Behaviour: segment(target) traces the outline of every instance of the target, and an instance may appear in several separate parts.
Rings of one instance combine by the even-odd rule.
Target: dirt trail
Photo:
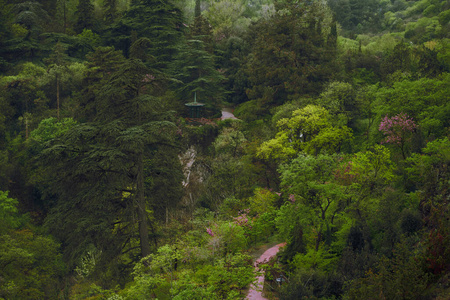
[[[264,283],[264,275],[262,275],[257,278],[257,282],[256,285],[251,287],[249,291],[246,299],[259,300],[265,300],[266,298],[262,296],[262,291]],[[254,263],[255,269],[257,269],[258,264],[262,263],[267,262],[274,256],[278,253],[280,247],[284,247],[286,243],[281,243],[266,250]]]

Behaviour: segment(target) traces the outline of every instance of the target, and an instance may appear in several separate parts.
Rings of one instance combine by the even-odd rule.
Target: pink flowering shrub
[[[406,113],[401,113],[397,115],[389,118],[387,115],[383,118],[379,126],[379,130],[385,135],[385,140],[381,143],[386,143],[396,145],[400,148],[404,159],[405,157],[405,144],[410,141],[412,133],[414,132],[417,126],[413,120]]]
[[[214,233],[211,228],[206,228],[207,233],[211,236],[214,237]]]
[[[290,202],[295,203],[296,199],[295,200],[295,195],[294,194],[290,194],[289,197],[289,201],[292,201]]]
[[[234,223],[242,227],[247,227],[245,228],[251,229],[252,225],[251,219],[249,219],[248,215],[250,211],[250,209],[244,209],[240,211],[238,217],[233,217],[234,221]]]

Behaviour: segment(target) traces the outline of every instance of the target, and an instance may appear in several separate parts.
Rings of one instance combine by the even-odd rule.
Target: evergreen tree
[[[90,244],[112,256],[117,255],[129,248],[135,238],[139,241],[142,258],[150,254],[149,227],[149,202],[152,198],[148,194],[152,187],[145,184],[150,178],[146,178],[146,162],[160,145],[167,147],[174,147],[175,126],[170,120],[170,114],[164,111],[164,105],[156,98],[142,92],[147,83],[143,80],[148,69],[138,60],[130,60],[124,62],[117,71],[113,73],[96,94],[95,101],[95,114],[92,122],[76,126],[67,132],[59,141],[55,140],[50,148],[43,152],[52,172],[58,177],[53,177],[52,190],[58,197],[58,201],[49,217],[48,222],[54,233],[67,243],[67,253],[78,257],[86,247]],[[175,174],[169,182],[166,186],[174,188],[182,182]],[[169,170],[174,174],[181,169],[174,164],[176,160],[172,160]]]
[[[148,38],[151,42],[151,46],[148,54],[155,58],[153,67],[162,70],[167,68],[169,62],[173,60],[177,50],[177,45],[182,35],[182,13],[176,6],[169,1],[165,0],[160,0],[154,1],[144,0],[134,2],[124,16],[109,28],[105,34],[108,43],[123,51],[124,55],[128,56],[130,47],[137,39],[132,39],[132,33],[135,32],[137,38]]]
[[[252,43],[252,50],[247,60],[246,72],[252,86],[247,93],[250,99],[255,99],[262,103],[276,103],[280,104],[292,97],[301,94],[311,94],[318,93],[325,82],[331,78],[336,46],[335,42],[327,43],[329,39],[328,29],[332,22],[330,12],[318,2],[311,2],[303,1],[299,3],[287,1],[289,2],[277,3],[277,12],[271,19],[261,19],[251,30],[250,34],[254,36]]]
[[[28,31],[28,37],[36,38],[43,31],[50,20],[48,13],[39,2],[35,1],[28,1],[14,5],[14,10],[16,14],[16,23],[22,24],[26,27]]]
[[[94,6],[91,1],[92,0],[79,0],[79,3],[76,11],[77,21],[74,28],[77,33],[81,33],[84,29],[92,29],[94,25]]]
[[[196,0],[195,3],[195,8],[194,17],[197,18],[200,16],[201,16],[201,2],[200,0]]]
[[[87,55],[87,65],[88,69],[84,81],[85,88],[82,92],[83,97],[80,98],[79,109],[77,114],[82,121],[93,121],[99,108],[96,100],[100,89],[110,79],[112,75],[120,69],[125,59],[120,51],[116,51],[113,47],[98,47],[95,51]]]
[[[225,91],[222,85],[226,78],[214,67],[214,57],[208,52],[205,49],[203,41],[198,39],[192,39],[187,41],[185,47],[181,50],[174,66],[174,72],[175,76],[180,82],[177,87],[178,91],[183,99],[192,99],[195,92],[199,100],[200,99],[210,107],[216,107],[224,97]]]
[[[108,25],[112,24],[115,20],[117,16],[117,0],[105,0],[103,8],[104,10],[103,16],[105,21]]]
[[[57,115],[57,119],[60,120],[60,79],[63,72],[67,72],[67,61],[68,57],[65,53],[65,49],[63,45],[58,41],[53,50],[53,52],[49,58],[46,60],[49,65],[49,70],[54,74],[56,82],[56,95]]]

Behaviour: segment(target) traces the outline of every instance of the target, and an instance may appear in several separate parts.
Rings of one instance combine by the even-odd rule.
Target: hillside
[[[450,1],[428,0],[215,0],[103,0],[0,0],[0,299],[243,299],[256,277],[251,253],[263,245],[286,243],[276,259],[261,266],[266,275],[264,294],[274,299],[447,299],[450,292],[450,188]],[[224,110],[236,118],[220,118]]]

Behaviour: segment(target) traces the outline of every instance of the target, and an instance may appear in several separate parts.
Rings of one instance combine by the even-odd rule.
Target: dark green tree
[[[177,45],[182,35],[182,13],[176,6],[169,1],[163,0],[152,1],[146,0],[132,2],[130,9],[124,15],[124,16],[111,26],[105,33],[105,38],[110,45],[114,45],[117,49],[122,50],[126,57],[131,46],[136,40],[131,37],[134,31],[137,38],[148,38],[151,42],[151,46],[148,54],[155,58],[154,67],[160,70],[167,69],[168,63],[173,60],[177,50]]]
[[[117,11],[117,0],[106,0],[104,1],[103,12],[103,16],[104,20],[106,23],[108,25],[113,23],[117,17],[118,12]]]
[[[25,26],[28,30],[28,37],[36,38],[45,28],[45,27],[50,20],[48,13],[39,2],[35,1],[28,1],[14,5],[14,11],[16,14],[16,22]]]
[[[199,39],[192,39],[187,41],[182,50],[180,50],[179,55],[173,66],[175,77],[180,81],[177,87],[177,89],[183,99],[193,99],[195,92],[200,102],[205,102],[210,107],[217,107],[225,95],[225,91],[222,85],[226,78],[215,68],[214,57],[209,52],[205,50],[204,42]]]
[[[246,72],[252,87],[247,92],[250,99],[255,99],[263,103],[280,104],[295,95],[301,94],[318,93],[323,85],[331,76],[335,47],[334,43],[326,43],[331,33],[327,32],[332,20],[330,13],[327,9],[316,2],[301,1],[300,3],[288,1],[276,4],[277,13],[269,19],[262,19],[251,29],[250,34],[254,36],[252,50],[247,60]]]
[[[67,63],[68,57],[65,53],[66,50],[62,44],[58,41],[54,47],[53,52],[47,60],[48,66],[48,72],[53,73],[55,78],[56,84],[56,97],[57,117],[58,121],[60,118],[60,79],[63,73],[68,71],[67,67]]]
[[[127,250],[132,250],[134,241],[138,240],[141,257],[147,256],[151,252],[149,228],[154,223],[149,223],[150,205],[149,201],[154,199],[150,195],[152,178],[146,176],[146,162],[161,145],[173,148],[174,144],[175,125],[170,121],[170,114],[165,112],[164,105],[156,98],[142,92],[145,83],[146,67],[138,60],[130,60],[125,62],[106,81],[95,96],[94,104],[95,112],[90,123],[81,124],[72,128],[61,138],[53,141],[52,146],[44,151],[44,156],[51,172],[59,176],[53,177],[50,190],[57,196],[58,200],[47,221],[53,232],[67,244],[66,251],[69,257],[79,257],[90,243],[106,254],[104,258],[109,259]],[[182,182],[176,182],[179,177],[172,177],[175,182],[170,181],[170,186],[175,187]],[[180,169],[172,159],[172,173]],[[146,186],[146,182],[150,182],[150,186]]]
[[[92,0],[79,0],[79,3],[76,11],[77,21],[74,28],[77,33],[81,33],[84,29],[92,29],[94,25],[94,6],[91,1]]]
[[[77,114],[79,119],[86,121],[93,121],[99,108],[96,99],[102,86],[109,81],[112,75],[120,69],[125,59],[120,51],[116,51],[113,47],[97,47],[95,51],[87,55],[87,65],[88,69],[84,81],[85,88],[82,92],[82,97],[80,98],[79,109]]]
[[[7,40],[11,38],[12,34],[11,28],[13,21],[13,16],[11,13],[12,6],[5,1],[6,0],[1,0],[0,3],[0,70],[6,69],[5,68],[7,64],[6,60],[3,57],[3,52],[4,52],[3,48]]]
[[[3,19],[3,16],[1,23],[5,22],[7,26],[5,29],[10,29],[3,32],[8,36],[5,36],[5,40],[0,42],[3,43],[0,53],[3,53],[3,57],[8,61],[12,62],[19,61],[29,58],[34,58],[39,55],[41,50],[44,48],[39,42],[39,37],[48,27],[50,20],[50,18],[47,12],[39,2],[35,1],[28,1],[16,4],[11,6],[7,5],[4,8],[9,15]],[[14,19],[15,24],[11,24],[11,19]]]
[[[330,7],[336,15],[337,21],[341,24],[344,29],[356,33],[360,33],[368,31],[374,31],[380,28],[384,16],[386,3],[376,0],[332,0],[328,2]]]
[[[195,3],[195,8],[194,17],[197,18],[200,16],[201,16],[201,2],[200,0],[196,0]]]

